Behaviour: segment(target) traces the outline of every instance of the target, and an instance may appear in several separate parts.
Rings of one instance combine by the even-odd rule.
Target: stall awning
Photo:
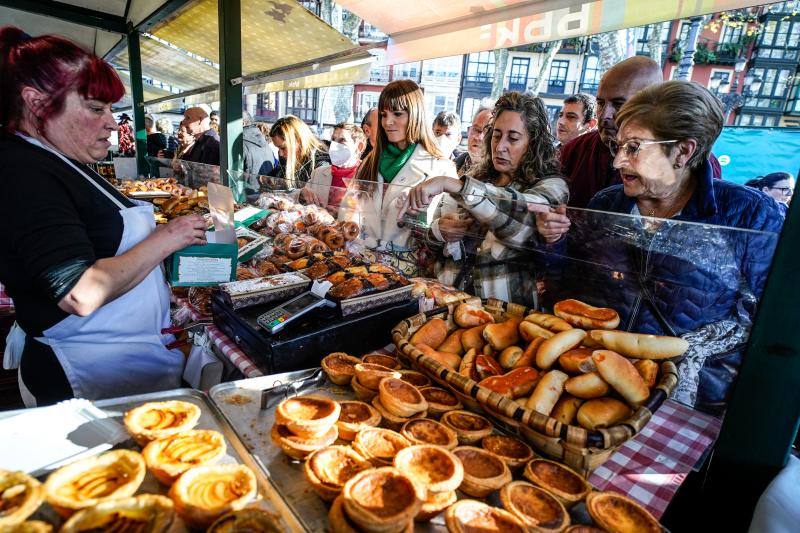
[[[746,7],[753,4],[752,0],[700,0],[696,1],[674,0],[602,0],[590,2],[579,0],[468,0],[453,2],[422,0],[403,0],[401,9],[394,0],[336,0],[341,5],[390,36],[383,63],[389,65],[421,60],[589,35],[658,22]]]
[[[114,107],[116,109],[124,109],[132,107],[132,101],[130,83],[130,77],[128,73],[123,71],[119,71],[119,74],[125,86],[126,93],[122,100],[116,103]],[[144,100],[153,100],[169,96],[171,94],[168,90],[145,83],[143,85]]]

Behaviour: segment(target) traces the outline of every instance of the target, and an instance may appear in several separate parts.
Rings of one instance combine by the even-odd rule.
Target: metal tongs
[[[299,395],[304,390],[322,385],[325,381],[326,375],[321,368],[316,368],[296,373],[299,378],[285,384],[278,381],[272,386],[261,391],[261,410],[267,409],[276,405],[286,398]]]
[[[182,326],[173,326],[161,329],[161,334],[177,334],[186,331],[189,333],[189,337],[184,341],[176,340],[166,345],[166,349],[170,350],[191,344],[191,340],[192,336],[201,333],[207,325],[213,325],[213,320],[210,318],[206,318],[192,321]]]

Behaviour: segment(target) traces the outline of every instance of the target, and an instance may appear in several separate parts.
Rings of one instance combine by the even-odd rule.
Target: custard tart
[[[412,479],[420,487],[424,488],[427,495],[454,491],[462,484],[464,472],[461,462],[453,453],[437,446],[427,445],[413,445],[398,452],[394,459],[394,466]]]
[[[565,533],[609,533],[605,530],[591,525],[579,524],[568,527],[565,531]]]
[[[441,418],[441,423],[454,430],[461,445],[468,445],[477,443],[487,436],[491,434],[493,430],[493,425],[489,420],[479,415],[463,410],[455,410],[444,413]]]
[[[489,435],[483,439],[481,444],[483,448],[494,453],[504,460],[512,471],[519,469],[535,457],[531,447],[516,437],[501,435]]]
[[[410,384],[400,379],[392,378],[383,378],[379,384],[379,395],[381,403],[388,411],[398,417],[402,417],[409,418],[420,412],[427,411],[427,403],[417,388]]]
[[[355,377],[358,381],[358,384],[364,388],[377,391],[380,381],[385,378],[394,378],[399,379],[402,375],[397,371],[392,369],[378,364],[360,363],[355,366]]]
[[[399,371],[401,375],[400,379],[418,388],[426,387],[431,385],[431,381],[428,377],[421,373],[413,370],[409,370],[401,369]]]
[[[512,480],[512,475],[507,465],[501,458],[489,451],[479,448],[468,446],[457,447],[453,452],[462,464],[464,472],[464,478],[460,486],[461,491],[471,496],[482,498],[501,488]]]
[[[565,507],[550,493],[525,481],[513,481],[500,490],[500,499],[504,508],[521,519],[526,526],[532,531],[543,533],[562,532],[570,525],[570,517]]]
[[[106,500],[130,497],[137,491],[145,476],[145,463],[141,455],[135,451],[121,449],[107,452],[99,456],[82,459],[61,468],[50,474],[43,487],[46,501],[63,517],[67,517],[79,510],[90,507]]]
[[[328,513],[330,533],[362,533],[362,530],[355,525],[349,518],[344,511],[344,499],[341,495],[334,500]],[[414,522],[410,519],[406,527],[401,533],[413,533],[414,529]]]
[[[614,492],[593,492],[586,497],[586,507],[593,520],[604,529],[612,533],[659,533],[663,530],[657,520],[642,506],[630,498]]]
[[[160,482],[166,485],[171,485],[184,472],[192,467],[214,463],[226,454],[226,448],[224,437],[219,432],[211,430],[192,430],[152,441],[143,449],[142,454],[148,469]]]
[[[409,440],[412,444],[440,446],[449,450],[455,449],[458,445],[457,436],[453,430],[434,420],[424,419],[417,419],[406,422],[402,427],[400,433]]]
[[[168,494],[174,503],[176,511],[190,527],[206,528],[218,518],[231,511],[241,509],[257,495],[257,484],[255,474],[245,465],[222,465],[200,466],[187,470],[172,486]]]
[[[331,427],[335,426],[340,414],[340,407],[337,402],[329,398],[313,395],[289,398],[282,401],[277,407],[275,413],[276,424],[284,425],[292,434],[302,438],[318,438],[328,433]]]
[[[456,502],[457,500],[457,494],[454,490],[449,492],[433,493],[429,492],[428,496],[422,504],[420,510],[414,519],[417,522],[425,522],[429,521]]]
[[[394,458],[399,451],[411,445],[406,438],[394,431],[382,428],[368,428],[359,431],[352,443],[353,449],[363,457],[369,461],[375,466],[388,466],[392,464]]]
[[[390,467],[365,470],[352,478],[345,484],[342,494],[344,510],[349,519],[358,527],[367,532],[398,532],[404,530],[419,512],[423,498],[414,482],[400,470]]]
[[[198,422],[201,412],[199,407],[189,402],[174,400],[159,402],[150,402],[139,406],[125,413],[124,418],[124,423],[128,431],[141,446],[145,446],[150,441],[193,429]]]
[[[418,413],[409,418],[403,417],[399,417],[390,412],[382,403],[378,395],[371,400],[372,405],[381,416],[382,420],[381,425],[387,428],[398,432],[404,424],[410,420],[415,419],[424,418],[428,412],[425,411]]]
[[[386,355],[380,354],[367,354],[362,357],[363,363],[380,365],[393,370],[400,370],[402,366],[398,359],[394,357]]]
[[[528,530],[519,518],[505,510],[497,508],[475,500],[466,499],[459,501],[448,508],[445,514],[445,521],[448,532],[453,533],[471,533],[475,532],[486,533],[527,533]]]
[[[356,397],[359,401],[366,402],[370,402],[378,396],[378,391],[374,389],[370,389],[363,386],[358,379],[357,375],[353,377],[350,385],[355,393]]]
[[[321,366],[332,382],[338,385],[349,385],[355,373],[355,365],[361,363],[361,360],[343,352],[336,352],[330,354],[321,360]]]
[[[339,438],[345,440],[352,441],[359,430],[369,427],[375,427],[379,426],[382,418],[379,412],[373,407],[365,402],[357,401],[340,401],[340,414],[337,423]]]
[[[22,523],[39,508],[43,500],[43,491],[41,482],[23,472],[0,470],[0,529],[4,527]]]
[[[352,448],[345,446],[330,446],[313,452],[308,458],[304,465],[305,477],[320,497],[326,501],[333,501],[340,493],[345,483],[351,478],[362,471],[371,468],[372,464],[357,453]]]
[[[62,526],[61,533],[72,533],[106,531],[132,531],[152,533],[161,533],[167,531],[173,522],[175,514],[173,503],[170,499],[164,496],[152,494],[143,494],[134,497],[104,501],[92,507],[84,509],[76,513]]]
[[[585,479],[572,469],[557,462],[539,458],[531,460],[525,467],[523,475],[534,484],[546,490],[555,496],[565,507],[569,508],[586,497],[591,490],[591,486]]]
[[[239,510],[230,512],[220,517],[207,529],[207,533],[281,533],[282,529],[276,524],[272,514],[263,510],[254,508],[246,508]]]
[[[438,419],[445,413],[450,411],[463,409],[463,405],[455,395],[441,388],[430,386],[420,388],[420,392],[428,404],[428,411],[431,416]]]
[[[284,426],[275,423],[271,431],[271,440],[283,450],[285,454],[292,458],[299,460],[305,459],[308,455],[317,450],[332,445],[338,437],[338,431],[335,425],[331,427],[327,433],[322,436],[308,439],[296,436],[292,433]]]

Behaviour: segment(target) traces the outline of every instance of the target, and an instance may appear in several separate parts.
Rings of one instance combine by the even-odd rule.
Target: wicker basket
[[[416,368],[456,394],[468,408],[484,413],[505,430],[520,435],[539,452],[561,461],[586,476],[609,458],[612,453],[642,429],[676,386],[678,378],[675,365],[668,361],[661,363],[659,381],[647,401],[627,419],[612,427],[596,430],[589,430],[573,425],[565,425],[550,417],[528,409],[507,397],[480,386],[474,381],[442,365],[434,359],[425,355],[409,342],[409,338],[429,319],[438,317],[447,321],[450,330],[454,328],[453,314],[457,303],[413,316],[403,321],[392,330],[392,336],[399,355],[409,365]],[[519,305],[490,299],[483,302],[483,308],[490,313],[499,321],[511,316],[524,316],[527,309]]]

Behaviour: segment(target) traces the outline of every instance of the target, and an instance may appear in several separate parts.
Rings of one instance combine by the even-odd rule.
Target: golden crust
[[[389,377],[399,379],[402,375],[397,371],[381,365],[370,363],[360,363],[355,366],[355,376],[362,387],[370,390],[377,391],[381,380]]]
[[[329,512],[329,524],[331,533],[361,533],[361,531],[347,516],[344,511],[344,499],[341,495],[334,500]],[[414,529],[414,523],[411,519],[401,533],[413,533]]]
[[[608,531],[616,533],[660,533],[662,529],[658,521],[642,506],[630,498],[614,492],[593,492],[586,497],[587,510],[594,521]]]
[[[531,447],[516,437],[501,435],[488,435],[482,441],[481,446],[485,449],[494,453],[506,462],[510,469],[514,470],[520,468],[535,457]]]
[[[362,360],[364,363],[381,365],[390,369],[399,371],[402,367],[401,363],[399,362],[397,358],[391,356],[380,354],[367,354],[362,357]]]
[[[57,470],[50,475],[43,486],[45,499],[63,516],[67,517],[78,510],[93,506],[105,500],[130,497],[137,491],[145,476],[145,462],[139,453],[129,450],[113,450],[98,456],[79,460]]]
[[[565,465],[545,459],[538,458],[530,461],[525,467],[523,475],[534,484],[546,490],[552,494],[568,508],[585,498],[591,490],[591,485],[575,471]]]
[[[195,467],[182,475],[170,489],[169,494],[175,505],[175,510],[190,527],[206,528],[218,518],[231,511],[241,509],[255,497],[257,492],[257,484],[255,474],[245,465],[216,465]]]
[[[427,498],[422,504],[419,512],[414,520],[417,522],[427,522],[458,501],[456,491],[451,492],[429,493]]]
[[[500,499],[504,508],[519,518],[533,531],[544,533],[561,532],[570,525],[570,517],[565,507],[550,493],[525,481],[513,481],[500,490]]]
[[[173,503],[170,499],[164,496],[152,494],[143,494],[127,498],[104,501],[92,507],[84,509],[76,513],[62,526],[61,533],[77,533],[85,531],[145,531],[149,533],[162,533],[168,530],[173,522],[175,514]]]
[[[276,444],[281,447],[285,454],[295,459],[301,460],[305,459],[308,455],[317,450],[333,444],[338,437],[338,430],[336,426],[332,426],[326,434],[320,437],[307,439],[294,435],[284,426],[275,423],[271,430],[270,436],[272,441]]]
[[[482,533],[526,533],[527,529],[519,518],[505,510],[493,507],[475,500],[466,499],[459,501],[447,509],[445,516],[446,527],[450,533],[464,533],[478,531]]]
[[[351,382],[351,386],[358,400],[364,402],[370,402],[378,396],[378,391],[364,387],[360,382],[357,375],[352,378]]]
[[[328,433],[331,427],[335,426],[340,414],[340,407],[338,403],[330,398],[314,395],[306,395],[285,399],[277,407],[275,413],[276,424],[284,425],[290,432],[299,437],[310,439],[322,437]]]
[[[420,412],[427,411],[428,406],[426,401],[416,387],[400,379],[392,378],[383,378],[379,384],[379,395],[381,403],[388,411],[398,417],[402,417],[409,418]]]
[[[431,385],[430,379],[422,373],[412,370],[401,369],[402,370],[398,370],[401,375],[400,379],[420,389]]]
[[[406,422],[402,427],[400,432],[405,437],[413,444],[419,444],[440,446],[445,448],[451,450],[458,446],[458,440],[455,432],[450,428],[434,420],[426,419],[417,419]]]
[[[373,466],[350,447],[344,446],[330,446],[316,451],[309,456],[304,465],[304,473],[306,478],[320,497],[326,501],[333,501],[340,493],[345,483],[351,478],[360,472]]]
[[[363,457],[376,466],[386,466],[391,465],[398,452],[410,445],[407,439],[400,434],[394,431],[382,428],[368,428],[359,431],[352,443],[353,449]]]
[[[355,373],[355,365],[361,363],[361,360],[343,352],[334,352],[322,359],[321,366],[332,382],[338,385],[349,385]]]
[[[160,482],[166,485],[171,485],[184,472],[192,467],[214,463],[224,456],[227,448],[224,437],[219,432],[211,430],[192,430],[152,441],[143,449],[142,454],[148,469]]]
[[[0,528],[3,533],[51,533],[53,530],[53,526],[45,522],[37,520],[33,520],[31,521],[25,521],[12,526],[4,526]]]
[[[493,430],[493,425],[489,420],[481,416],[465,410],[456,410],[447,412],[442,415],[441,423],[454,430],[461,445],[468,445],[476,443],[485,437],[491,434]]]
[[[463,480],[464,472],[461,462],[452,452],[437,446],[427,445],[414,445],[399,451],[394,460],[394,466],[407,475],[419,486],[424,488],[428,496],[438,493],[455,491],[460,485]]]
[[[420,388],[420,392],[428,404],[428,410],[431,415],[438,419],[445,413],[450,411],[463,409],[463,405],[455,395],[448,391],[438,387],[430,386]]]
[[[230,512],[217,519],[208,529],[206,533],[241,533],[245,532],[256,533],[281,533],[282,529],[275,521],[272,514],[260,509],[252,508],[247,508]]]
[[[357,526],[367,531],[376,532],[390,532],[403,530],[407,525],[419,512],[423,498],[414,482],[400,470],[390,467],[365,470],[352,478],[345,484],[342,494],[344,510],[349,519]]]
[[[23,472],[0,470],[0,527],[16,525],[23,522],[38,509],[43,500],[43,488],[39,481]]]
[[[193,429],[198,422],[201,412],[199,407],[191,403],[177,400],[159,402],[148,402],[126,412],[124,416],[124,423],[128,431],[141,446],[145,446],[150,441]]]
[[[351,441],[354,439],[358,431],[367,427],[376,427],[380,425],[382,418],[380,413],[372,406],[364,402],[358,401],[341,401],[339,404],[341,409],[337,425],[340,440],[341,439]]]
[[[372,406],[378,411],[382,418],[381,425],[389,429],[399,432],[403,425],[410,420],[415,419],[423,418],[427,415],[426,411],[418,413],[409,418],[403,417],[399,417],[388,411],[382,403],[379,396],[377,396],[372,399]]]
[[[509,468],[501,458],[493,453],[483,449],[470,446],[461,446],[452,451],[463,465],[464,478],[459,490],[469,495],[482,498],[501,488],[513,479]]]

